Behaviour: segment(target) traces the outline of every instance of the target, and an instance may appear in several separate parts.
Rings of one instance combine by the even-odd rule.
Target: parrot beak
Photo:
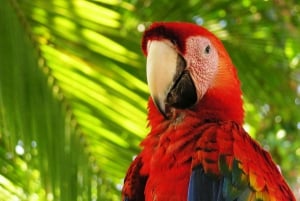
[[[186,68],[186,62],[182,56],[177,52],[173,44],[166,40],[153,40],[148,42],[147,57],[147,80],[151,96],[156,106],[163,115],[167,118],[171,108],[185,109],[195,104],[197,100],[197,96],[196,89],[193,82],[189,72]]]

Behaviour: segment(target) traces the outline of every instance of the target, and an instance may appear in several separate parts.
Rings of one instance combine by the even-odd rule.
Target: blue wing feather
[[[188,201],[226,201],[226,200],[223,196],[223,190],[224,178],[217,179],[205,174],[203,169],[202,166],[197,166],[197,167],[193,169],[190,179],[189,183],[188,192]]]

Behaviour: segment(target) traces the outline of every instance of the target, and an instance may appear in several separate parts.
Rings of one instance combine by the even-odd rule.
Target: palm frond
[[[203,25],[212,31],[222,39],[237,68],[242,82],[247,116],[245,125],[250,131],[272,154],[281,167],[285,175],[294,183],[299,174],[299,150],[300,144],[297,140],[300,130],[300,115],[299,111],[300,97],[300,68],[299,43],[300,7],[291,2],[271,1],[245,1],[241,2],[223,1],[171,1],[163,0],[158,2],[152,1],[84,0],[66,1],[60,0],[48,1],[34,0],[36,1],[1,0],[0,36],[0,199],[41,200],[119,200],[122,179],[133,156],[139,152],[138,144],[147,132],[146,112],[148,91],[145,81],[144,59],[140,50],[141,31],[153,21],[189,21]]]

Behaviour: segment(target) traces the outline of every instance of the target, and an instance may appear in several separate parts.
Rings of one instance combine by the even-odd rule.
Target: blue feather
[[[224,178],[218,178],[218,179],[212,176],[207,175],[204,171],[202,167],[203,166],[197,166],[197,167],[193,169],[190,179],[189,183],[188,192],[188,201],[225,201],[225,199],[223,196],[223,188]]]

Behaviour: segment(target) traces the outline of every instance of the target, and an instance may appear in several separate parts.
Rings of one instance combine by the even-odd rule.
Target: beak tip
[[[165,107],[164,101],[162,101],[157,97],[153,97],[154,103],[157,108],[162,115],[167,119],[166,109],[166,105]]]

